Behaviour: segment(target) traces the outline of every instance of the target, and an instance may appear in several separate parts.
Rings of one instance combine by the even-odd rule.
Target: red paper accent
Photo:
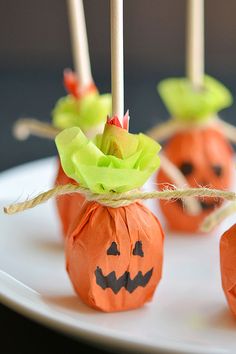
[[[129,129],[129,112],[128,110],[122,120],[122,122],[120,122],[119,118],[116,116],[109,118],[111,117],[107,117],[107,124],[110,125],[114,125],[118,127],[128,131]]]
[[[123,128],[127,130],[128,132],[129,128],[129,118],[130,120],[129,114],[129,110],[128,110],[125,115],[123,119]]]
[[[64,85],[66,89],[68,92],[69,93],[79,100],[85,96],[90,93],[97,92],[97,89],[94,83],[93,82],[86,87],[82,89],[81,89],[79,80],[78,79],[76,75],[73,71],[69,69],[65,69],[64,72]]]
[[[122,126],[117,116],[115,116],[111,118],[109,117],[107,117],[107,124],[110,125],[114,125],[120,128],[122,128]]]

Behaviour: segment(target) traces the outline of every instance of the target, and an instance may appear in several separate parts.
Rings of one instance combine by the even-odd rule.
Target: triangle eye
[[[137,241],[135,244],[135,246],[133,250],[133,255],[138,255],[136,256],[144,257],[144,253],[142,247],[142,243],[141,241]]]
[[[107,250],[107,255],[111,255],[115,256],[120,255],[120,251],[119,253],[116,242],[112,242],[110,246]]]

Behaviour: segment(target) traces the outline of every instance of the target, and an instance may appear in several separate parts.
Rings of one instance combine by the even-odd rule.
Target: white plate
[[[163,279],[151,303],[141,309],[123,313],[107,314],[97,312],[83,305],[73,292],[64,267],[63,246],[53,200],[32,210],[12,216],[0,215],[0,290],[3,303],[15,310],[46,325],[72,335],[107,347],[132,349],[137,352],[214,354],[223,353],[236,353],[236,322],[228,311],[221,287],[218,250],[219,238],[223,230],[232,224],[234,220],[228,220],[212,235],[198,237],[194,236],[166,235]],[[0,174],[0,193],[2,206],[15,201],[19,197],[23,199],[46,189],[52,184],[56,167],[55,159],[50,158],[23,165]],[[155,201],[149,204],[155,212]],[[150,181],[147,189],[153,188]]]

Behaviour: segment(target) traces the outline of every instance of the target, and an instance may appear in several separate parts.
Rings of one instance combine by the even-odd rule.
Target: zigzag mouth
[[[148,283],[151,277],[153,272],[153,268],[152,268],[147,272],[143,275],[141,271],[138,272],[136,276],[135,276],[132,280],[130,276],[130,272],[125,271],[123,275],[118,278],[116,276],[115,271],[110,272],[107,276],[104,276],[101,268],[99,267],[98,266],[95,272],[96,280],[97,285],[101,287],[104,290],[108,288],[109,288],[116,294],[123,288],[124,288],[130,293],[132,293],[136,288],[140,286],[144,288]]]

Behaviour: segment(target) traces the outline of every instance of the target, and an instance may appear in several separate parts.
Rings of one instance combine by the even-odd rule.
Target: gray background
[[[15,119],[22,116],[33,116],[46,121],[50,121],[50,113],[56,100],[65,93],[62,83],[62,72],[65,67],[72,67],[72,61],[66,3],[64,0],[0,0],[0,150],[8,153],[1,153],[0,164],[1,170],[23,162],[47,156],[55,153],[54,143],[32,137],[26,142],[15,142],[11,134],[11,126]],[[185,0],[124,0],[125,80],[125,106],[130,109],[132,132],[144,131],[158,121],[167,118],[167,113],[156,92],[156,83],[165,77],[185,75]],[[236,37],[236,0],[206,0],[206,72],[223,81],[235,95]],[[102,92],[110,91],[110,47],[109,24],[109,0],[84,0],[92,65],[95,81]],[[221,113],[228,120],[233,121],[235,108],[233,107]]]

